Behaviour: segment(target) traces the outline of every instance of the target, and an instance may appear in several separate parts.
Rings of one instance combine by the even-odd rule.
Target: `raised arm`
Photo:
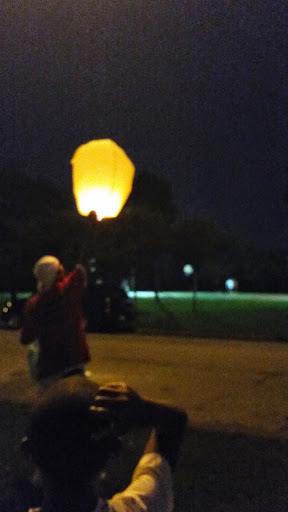
[[[156,452],[161,454],[169,463],[173,471],[175,469],[184,432],[187,421],[187,416],[186,412],[180,409],[166,405],[161,403],[148,400],[144,400],[143,407],[144,420],[153,427],[151,434],[145,449],[145,453]]]
[[[69,293],[70,292],[75,294],[81,296],[87,283],[87,277],[85,267],[81,264],[77,264],[73,270],[62,280],[60,284],[61,288],[65,290]]]

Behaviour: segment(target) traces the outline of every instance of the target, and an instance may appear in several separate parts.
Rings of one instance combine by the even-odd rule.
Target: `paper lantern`
[[[135,171],[135,167],[122,148],[118,146],[115,142],[109,139],[102,139],[100,140],[94,140],[80,146],[75,152],[71,161],[73,174],[73,191],[79,213],[83,215],[87,215],[92,211],[96,212],[98,220],[108,217],[116,217],[119,213],[131,193]]]

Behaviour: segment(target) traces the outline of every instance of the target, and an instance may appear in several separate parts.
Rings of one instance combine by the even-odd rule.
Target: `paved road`
[[[94,335],[87,335],[92,353],[92,361],[88,367],[92,378],[99,382],[110,380],[125,380],[142,394],[182,406],[188,410],[190,421],[195,426],[207,429],[242,432],[266,436],[288,438],[288,424],[286,420],[288,413],[288,344],[239,341],[204,340],[135,335]],[[5,331],[0,331],[0,399],[10,399],[19,400],[31,398],[35,389],[31,384],[27,370],[25,348],[18,345],[17,339],[18,333]]]

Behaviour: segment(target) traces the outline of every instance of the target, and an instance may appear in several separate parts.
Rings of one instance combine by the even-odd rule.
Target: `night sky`
[[[70,159],[79,144],[95,138],[112,138],[123,147],[135,164],[137,171],[149,170],[168,178],[173,186],[177,202],[183,213],[211,218],[224,228],[256,246],[270,248],[288,248],[288,204],[284,203],[285,171],[288,166],[288,81],[287,64],[288,0],[84,0],[1,0],[0,14],[2,56],[1,111],[1,154],[4,158],[15,155],[31,173],[55,180],[62,186],[71,187]]]

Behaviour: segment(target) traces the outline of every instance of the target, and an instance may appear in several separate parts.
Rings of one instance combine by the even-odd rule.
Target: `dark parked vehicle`
[[[93,286],[89,285],[86,290],[83,300],[83,310],[86,321],[86,327],[88,332],[133,332],[136,327],[136,313],[132,302],[124,290],[119,287],[110,287],[102,284]],[[2,305],[1,310],[1,326],[11,329],[17,329],[21,327],[21,322],[24,306],[27,299],[16,298],[5,301]]]
[[[87,323],[86,327],[88,332],[133,332],[136,328],[136,312],[133,304],[131,300],[123,289],[119,287],[110,286],[103,284],[97,285],[89,285],[86,290],[83,302],[83,308]]]

